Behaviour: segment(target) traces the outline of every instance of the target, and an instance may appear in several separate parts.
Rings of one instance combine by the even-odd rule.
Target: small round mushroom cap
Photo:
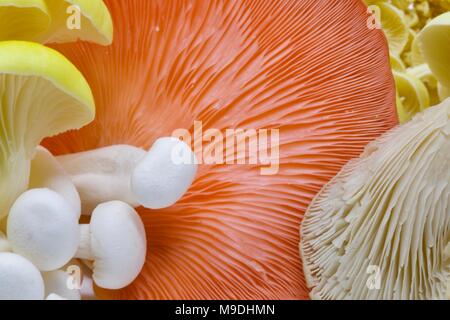
[[[406,124],[388,133],[368,146],[361,157],[350,162],[316,197],[307,211],[303,221],[301,247],[304,269],[313,299],[399,299],[403,300],[432,299],[445,299],[450,275],[449,259],[447,253],[450,235],[450,98],[441,104],[425,111]]]
[[[38,269],[28,260],[16,254],[2,252],[4,253],[0,253],[0,300],[43,300],[45,291],[44,286],[44,282]]]
[[[145,207],[151,209],[159,209],[169,207],[176,203],[184,195],[191,185],[195,177],[197,170],[197,163],[195,155],[187,144],[176,138],[169,137],[158,139],[154,144],[146,156],[136,167],[132,175],[131,182],[131,188],[139,203]]]
[[[45,299],[48,300],[69,300],[57,294],[51,293],[53,294],[47,295],[49,296]]]
[[[92,254],[95,260],[93,271],[93,281],[100,287],[107,289],[119,289],[125,287],[133,282],[140,272],[145,261],[146,253],[146,238],[144,226],[140,218],[134,209],[127,204],[119,201],[114,201],[99,205],[93,212],[90,225],[90,242]]]
[[[7,234],[13,251],[25,257],[31,261],[42,271],[52,271],[60,268],[72,259],[79,245],[79,228],[76,211],[60,194],[48,189],[32,189],[22,194],[15,202],[10,211],[7,226]]]

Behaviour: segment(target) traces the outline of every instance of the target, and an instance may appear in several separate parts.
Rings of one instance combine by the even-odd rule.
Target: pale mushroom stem
[[[75,258],[77,258],[90,261],[94,260],[93,254],[91,248],[91,238],[90,225],[86,224],[82,224],[81,226],[80,224],[80,244],[75,256]]]
[[[80,195],[82,206],[82,211],[84,215],[91,215],[92,211],[100,204],[105,202],[119,200],[129,204],[133,207],[138,207],[139,204],[132,193],[130,187],[131,174],[136,166],[146,154],[146,150],[128,145],[115,145],[84,152],[71,154],[57,157],[57,159],[63,168],[69,175]]]
[[[1,230],[0,233],[0,252],[9,252],[11,249],[9,242],[7,239],[7,238],[3,232]]]

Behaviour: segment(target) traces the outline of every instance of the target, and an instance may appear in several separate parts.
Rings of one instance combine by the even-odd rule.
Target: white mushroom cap
[[[26,259],[16,254],[2,252],[4,253],[0,253],[0,300],[44,300],[44,283],[41,275],[38,269],[30,262]]]
[[[119,201],[113,201],[98,206],[92,214],[91,222],[89,226],[86,225],[82,226],[82,238],[79,252],[77,253],[77,257],[94,259],[93,276],[94,282],[100,287],[108,289],[120,289],[132,283],[139,274],[145,262],[146,250],[146,238],[144,226],[140,218],[134,209],[127,204]],[[86,228],[90,228],[87,236],[86,234]],[[90,254],[85,254],[90,251]]]
[[[53,293],[49,295],[48,296],[46,299],[47,300],[69,300],[65,298],[56,294]]]
[[[197,163],[195,155],[187,144],[176,138],[170,137],[158,139],[154,144],[146,156],[136,167],[132,175],[131,184],[132,190],[140,204],[149,209],[159,209],[168,207],[176,203],[186,192],[191,185],[195,177],[197,170]]]
[[[7,229],[8,238],[11,244],[13,251],[25,257],[31,261],[42,271],[50,271],[58,269],[65,265],[75,254],[79,244],[79,227],[76,215],[75,210],[60,194],[48,189],[33,189],[24,193],[19,197],[11,208],[8,220]]]
[[[48,296],[52,294],[55,294],[65,299],[70,300],[81,300],[81,294],[79,289],[75,288],[70,288],[69,283],[70,285],[70,275],[66,272],[62,270],[55,270],[57,271],[45,272],[42,275],[44,280],[45,288],[45,295]]]
[[[77,216],[79,219],[81,212],[81,204],[80,197],[76,188],[69,175],[66,173],[61,165],[53,155],[46,149],[40,146],[36,148],[36,152],[31,164],[29,189],[48,188],[58,193],[62,196],[74,207]]]
[[[6,252],[11,251],[10,243],[9,242],[6,237],[4,233],[0,231],[0,252]]]

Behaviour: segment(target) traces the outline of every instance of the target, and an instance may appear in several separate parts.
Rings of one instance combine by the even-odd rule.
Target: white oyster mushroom
[[[143,206],[150,209],[159,209],[169,207],[176,203],[187,191],[193,182],[197,171],[197,161],[195,155],[191,149],[187,144],[176,138],[169,137],[158,139],[154,144],[143,160],[137,165],[132,175],[131,182],[131,188],[139,203]]]
[[[142,149],[127,145],[117,145],[89,151],[56,157],[65,170],[70,176],[80,194],[83,214],[90,215],[97,205],[105,202],[118,200],[125,202],[134,207],[140,206],[131,191],[130,184],[131,175],[135,167],[145,155],[146,151]]]
[[[77,215],[79,217],[81,213],[81,204],[80,197],[76,188],[69,175],[66,173],[61,165],[53,155],[46,149],[40,146],[36,148],[36,152],[31,164],[30,178],[29,185],[29,189],[48,188],[60,194],[74,207]]]
[[[108,289],[120,289],[132,283],[139,274],[145,262],[146,250],[146,238],[144,226],[140,218],[134,209],[126,203],[118,201],[113,201],[99,205],[93,212],[90,225],[81,225],[80,247],[76,255],[77,258],[93,261],[93,281],[100,287]]]
[[[42,275],[44,280],[45,288],[45,295],[48,296],[52,294],[55,294],[65,299],[70,300],[81,300],[81,294],[80,289],[72,287],[73,283],[72,282],[71,275],[65,271],[61,270],[57,270],[49,272],[43,272]]]
[[[0,231],[0,252],[7,252],[11,251],[11,247],[9,242],[4,233]]]
[[[59,194],[49,189],[32,189],[22,194],[16,201],[10,209],[7,226],[7,235],[13,251],[29,259],[36,267],[42,271],[52,271],[60,268],[72,259],[77,250],[79,243],[79,228],[78,219],[74,208]]]
[[[361,158],[350,162],[316,197],[305,214],[301,230],[301,250],[305,272],[312,299],[445,299],[450,275],[450,261],[446,252],[450,239],[450,99],[417,116],[410,122],[388,133],[367,147]]]
[[[45,291],[44,286],[44,282],[38,269],[28,260],[16,254],[2,252],[4,253],[0,253],[0,300],[43,300]]]

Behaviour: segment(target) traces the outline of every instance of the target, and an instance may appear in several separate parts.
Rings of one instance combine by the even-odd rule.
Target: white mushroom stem
[[[69,175],[64,170],[60,163],[56,159],[47,149],[40,146],[36,148],[36,152],[31,164],[29,187],[31,189],[48,188],[58,193],[67,200],[68,203],[73,207],[78,218],[80,217],[81,211],[81,204],[80,197],[76,188]]]
[[[93,261],[93,281],[100,287],[108,289],[120,289],[132,283],[139,274],[145,262],[146,250],[146,239],[144,226],[137,213],[133,208],[124,202],[117,201],[113,201],[99,205],[93,212],[90,225],[82,225],[80,228],[80,246],[74,257]]]
[[[159,209],[169,207],[176,203],[187,191],[193,182],[197,171],[197,161],[194,153],[188,145],[176,138],[170,137],[158,139],[154,144],[143,160],[138,164],[133,172],[131,180],[131,188],[139,203],[143,206],[150,209]]]
[[[7,252],[11,251],[11,247],[9,242],[4,233],[0,231],[0,252]]]
[[[82,213],[88,215],[94,210],[97,205],[105,202],[117,200],[125,202],[134,207],[140,206],[130,188],[130,183],[131,175],[135,167],[145,155],[146,151],[142,149],[127,145],[116,145],[90,151],[66,155],[57,157],[58,161],[69,175],[74,183],[80,195],[82,204]]]
[[[12,253],[0,253],[0,300],[44,300],[44,282],[39,271],[31,262],[19,255]]]
[[[45,272],[42,275],[44,280],[45,288],[45,295],[47,296],[52,294],[56,294],[64,299],[71,300],[81,300],[81,294],[80,290],[77,286],[81,286],[81,269],[78,274],[69,274],[68,271],[62,270],[55,270],[57,271]]]
[[[94,260],[94,256],[91,247],[91,236],[90,225],[86,224],[82,224],[81,226],[80,224],[80,244],[77,251],[75,255],[75,257],[83,260],[93,261]]]
[[[96,300],[97,298],[95,293],[93,284],[93,280],[91,276],[85,276],[82,281],[81,294],[82,300]]]

